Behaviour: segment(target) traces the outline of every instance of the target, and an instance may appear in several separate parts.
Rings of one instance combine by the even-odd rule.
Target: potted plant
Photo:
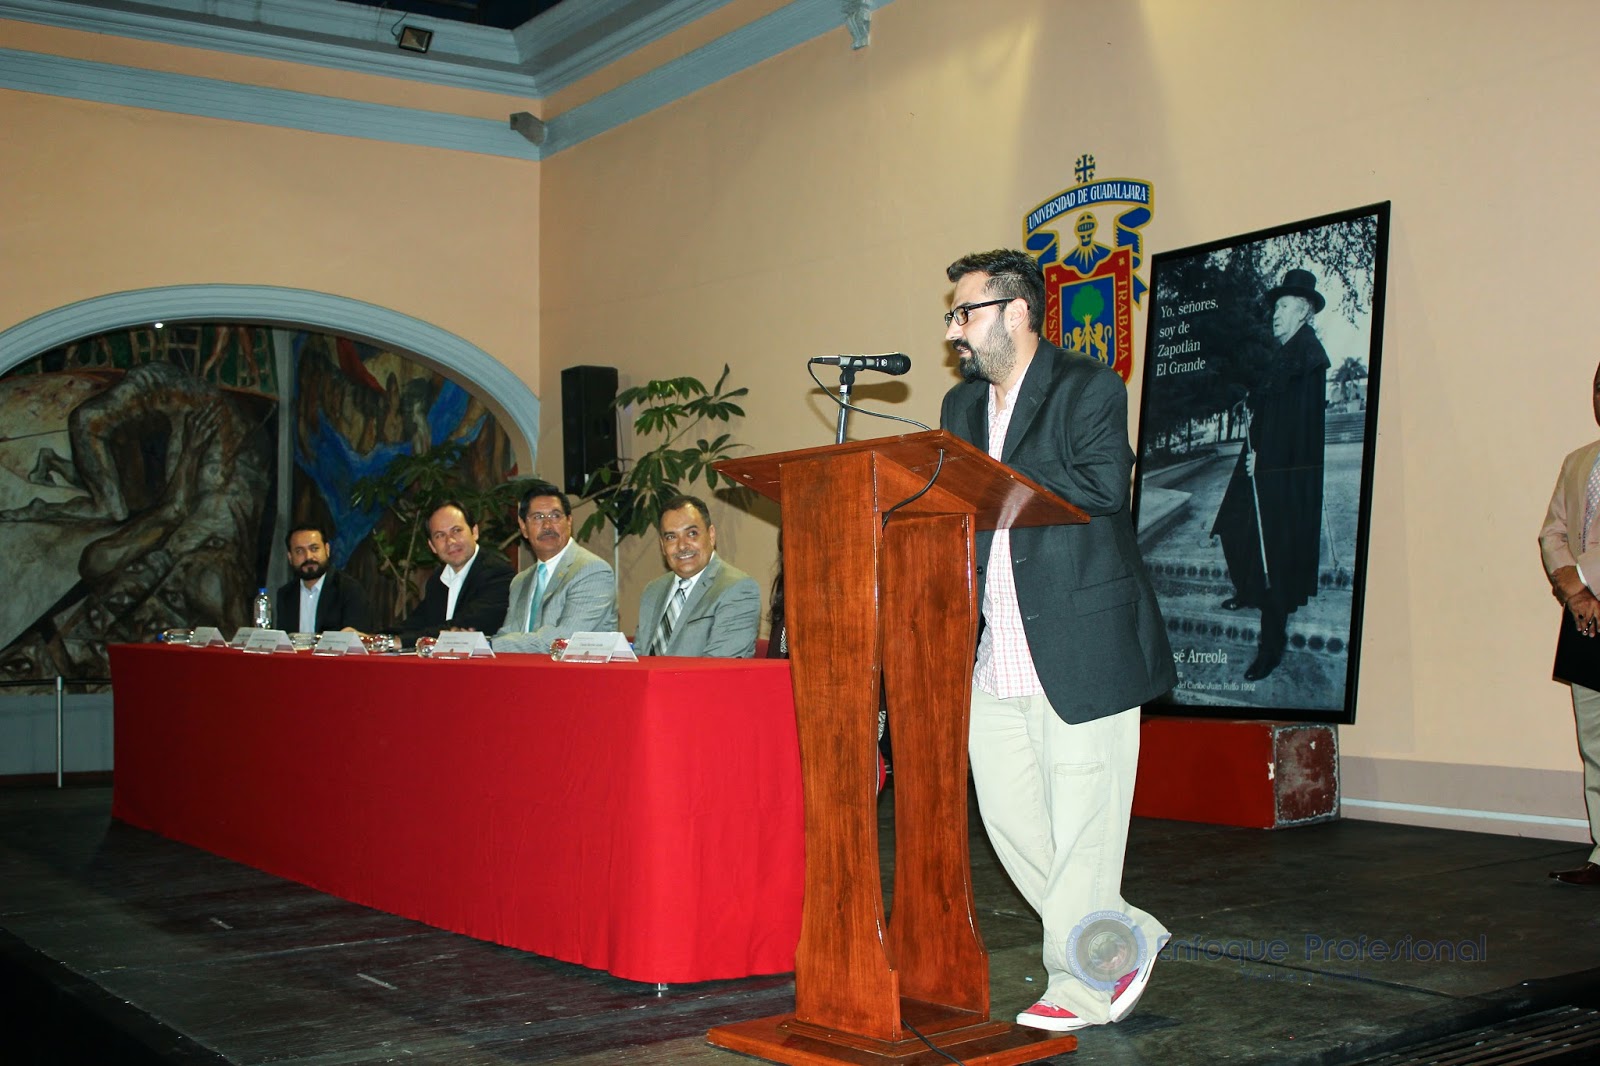
[[[713,468],[714,463],[732,456],[735,449],[745,447],[732,441],[731,433],[688,439],[707,423],[726,422],[745,413],[735,401],[749,393],[747,388],[728,388],[729,368],[726,364],[715,384],[709,389],[695,377],[660,378],[620,392],[611,405],[620,411],[638,405],[631,425],[640,442],[656,436],[659,440],[637,457],[596,471],[589,476],[580,500],[593,504],[595,509],[583,522],[577,535],[584,540],[608,525],[614,530],[613,551],[623,538],[648,532],[662,502],[702,480],[708,489],[733,482]]]

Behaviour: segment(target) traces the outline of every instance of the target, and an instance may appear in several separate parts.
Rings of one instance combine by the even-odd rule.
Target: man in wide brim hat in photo
[[[1269,310],[1275,309],[1280,298],[1284,296],[1296,296],[1306,300],[1310,304],[1312,313],[1320,312],[1325,306],[1325,298],[1316,288],[1316,278],[1310,271],[1302,269],[1292,269],[1287,271],[1281,284],[1267,292],[1266,302]]]
[[[1267,292],[1274,339],[1280,347],[1260,380],[1252,387],[1246,401],[1250,416],[1249,430],[1211,531],[1220,538],[1234,594],[1222,602],[1225,609],[1257,608],[1261,611],[1257,655],[1244,672],[1245,681],[1261,681],[1281,663],[1288,642],[1287,617],[1317,593],[1321,542],[1325,429],[1326,375],[1331,363],[1310,321],[1327,303],[1309,269],[1288,269],[1280,284]]]

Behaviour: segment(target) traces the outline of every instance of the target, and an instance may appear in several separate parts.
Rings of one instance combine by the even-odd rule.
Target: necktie
[[[653,642],[653,654],[662,655],[670,641],[676,624],[686,599],[688,584],[680,581],[665,610],[656,636]]]
[[[1592,527],[1597,513],[1600,509],[1600,457],[1597,457],[1596,463],[1591,469],[1586,485],[1586,497],[1584,519],[1580,548],[1580,554],[1587,551],[1595,539]]]
[[[549,568],[546,563],[540,562],[537,566],[534,588],[529,611],[527,629],[530,633],[537,628],[540,606],[547,584]]]

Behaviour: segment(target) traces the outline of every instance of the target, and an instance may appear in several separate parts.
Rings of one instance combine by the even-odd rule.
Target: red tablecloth
[[[653,659],[639,664],[560,664],[539,656],[509,656],[490,661],[428,661],[411,657],[329,658],[148,645],[111,648],[115,717],[114,817],[344,898],[439,927],[644,981],[678,983],[792,970],[803,888],[803,810],[789,664],[780,660]]]

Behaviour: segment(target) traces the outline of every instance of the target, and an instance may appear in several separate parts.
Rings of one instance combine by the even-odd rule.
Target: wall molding
[[[673,103],[770,58],[845,26],[846,10],[839,0],[797,0],[556,117],[545,118],[549,134],[541,146],[530,144],[505,122],[11,49],[0,49],[0,88],[166,112],[395,143],[536,161]],[[0,16],[100,33],[109,33],[252,55],[265,55],[256,37],[207,22],[184,21],[181,35],[169,25],[175,18],[150,14],[151,4],[110,4],[101,8],[64,0],[0,0]],[[524,73],[427,77],[409,53],[383,51],[376,70],[330,60],[329,50],[341,54],[356,46],[312,38],[295,38],[268,57],[534,98],[543,95],[536,79]],[[608,34],[573,55],[548,60],[552,79],[568,83],[699,18],[729,0],[679,0]],[[581,7],[591,13],[638,0],[587,0]],[[203,0],[208,5],[259,6],[258,0]],[[559,7],[523,26],[519,33],[564,10]],[[165,28],[159,36],[149,25],[152,19]]]
[[[32,317],[0,332],[0,374],[49,349],[89,335],[160,321],[239,321],[294,328],[311,328],[345,335],[402,352],[457,379],[491,409],[511,439],[515,453],[533,469],[537,454],[540,403],[529,387],[489,353],[452,333],[401,312],[346,297],[308,290],[264,286],[211,284],[171,286],[120,292],[79,301]]]
[[[540,159],[541,150],[514,132],[506,122],[324,96],[23,51],[0,49],[0,88],[199,117],[236,121],[317,133],[530,160]]]
[[[580,80],[619,58],[693,23],[732,0],[586,0],[547,11],[512,31],[407,13],[397,3],[384,7],[305,0],[0,0],[0,18],[131,38],[456,87],[537,98]],[[397,50],[392,30],[400,22],[434,32],[433,45],[425,55]]]
[[[755,65],[845,26],[846,11],[839,0],[797,0],[581,105],[548,119],[548,133],[544,148],[546,155],[554,154],[688,96]],[[878,7],[885,6],[891,0],[879,0]]]
[[[1581,842],[1590,839],[1584,808],[1582,770],[1545,770],[1438,763],[1415,760],[1342,755],[1340,768],[1343,814],[1349,818],[1470,831]]]

